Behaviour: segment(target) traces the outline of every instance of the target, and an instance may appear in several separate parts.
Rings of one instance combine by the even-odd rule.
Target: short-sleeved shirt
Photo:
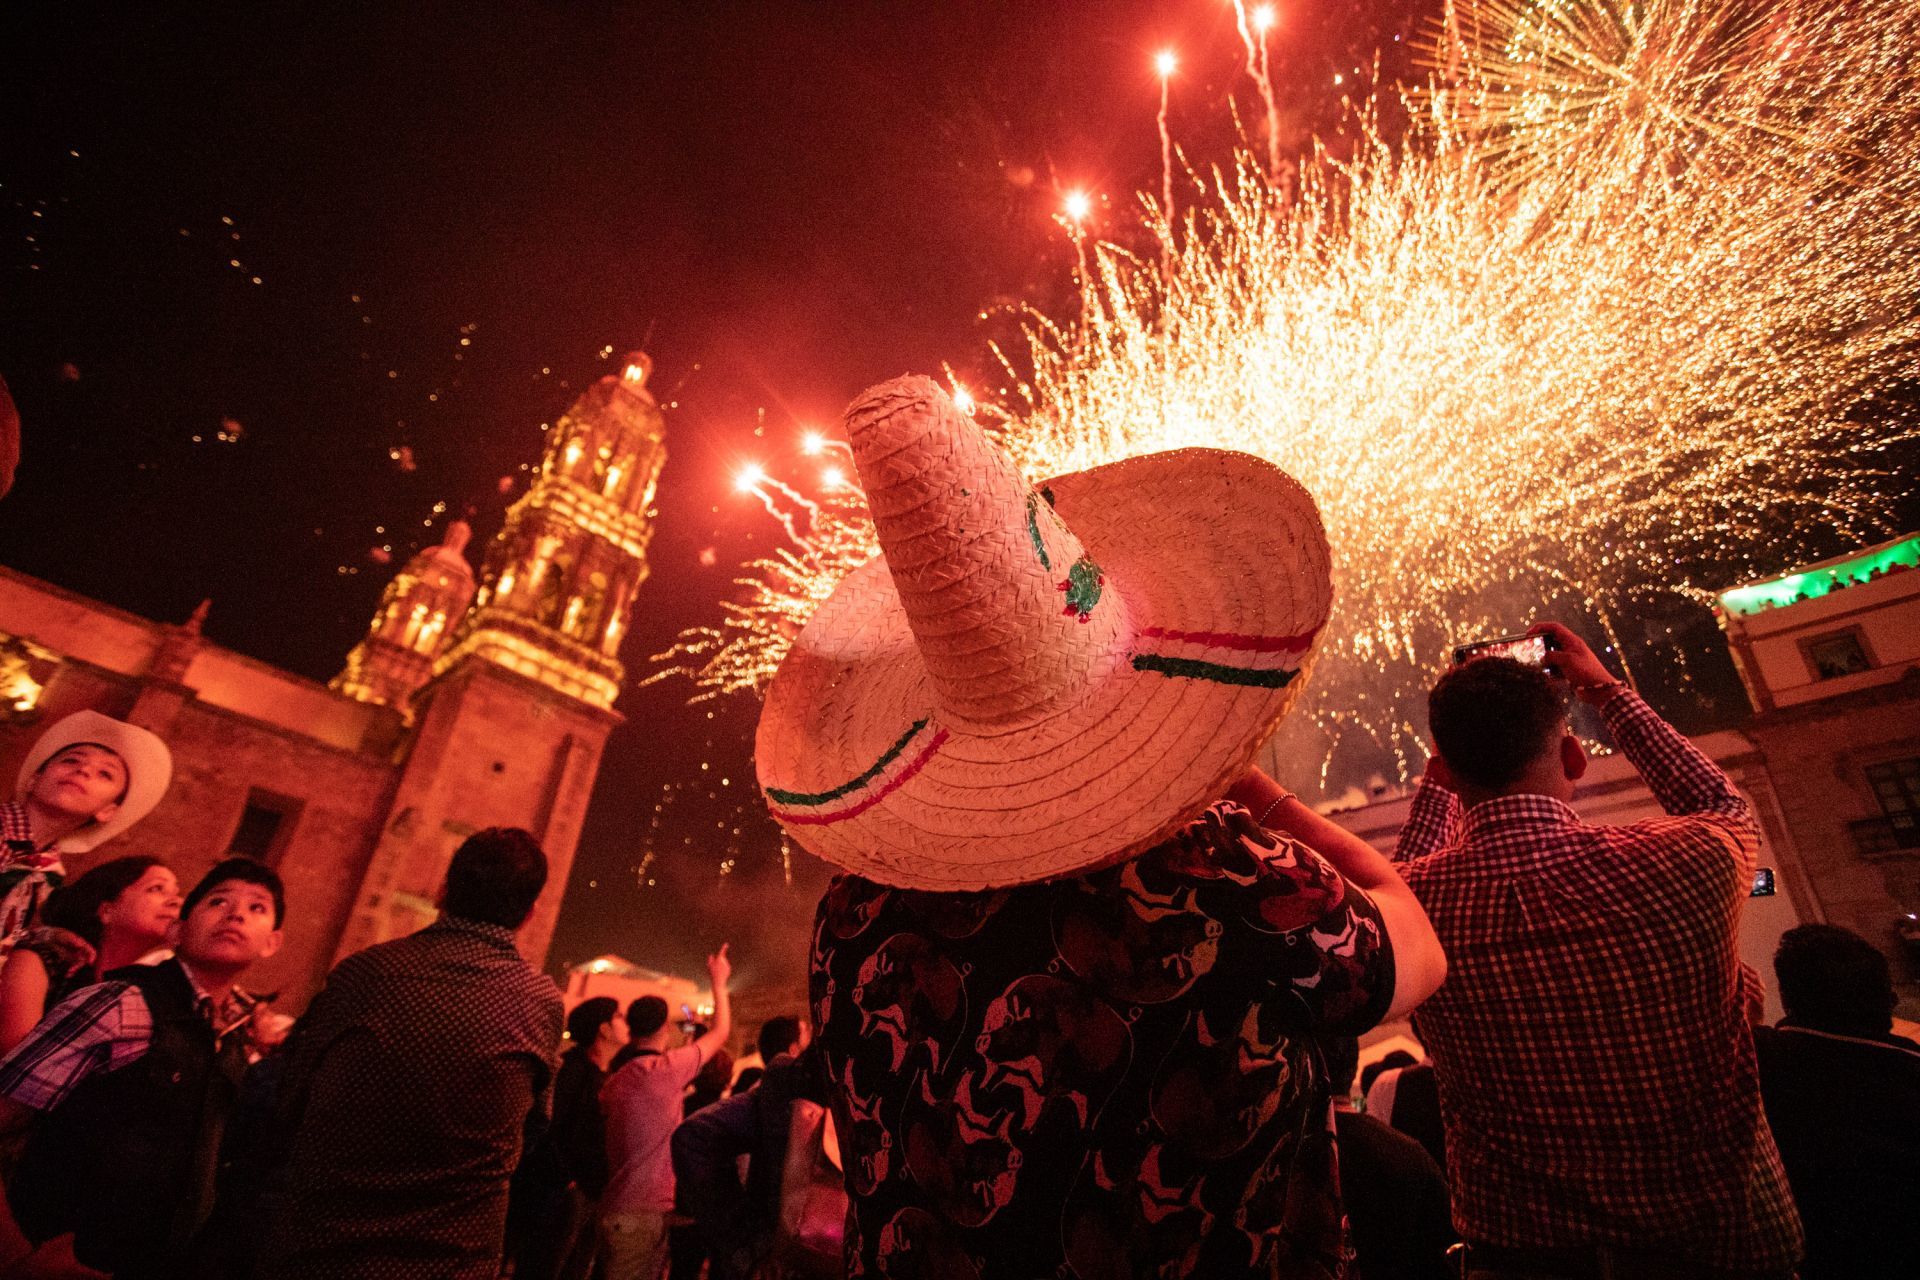
[[[1334,1166],[1329,1086],[1313,1037],[1361,1032],[1382,1017],[1394,989],[1391,949],[1375,904],[1306,846],[1262,830],[1241,806],[1222,802],[1148,852],[1103,870],[1055,881],[974,893],[893,890],[851,874],[834,879],[817,913],[810,990],[852,1204],[846,1251],[850,1274],[1123,1277],[1142,1275],[1339,1277],[1351,1261]]]
[[[674,1179],[669,1142],[673,1131],[683,1118],[682,1097],[703,1063],[696,1045],[685,1045],[659,1054],[642,1053],[617,1070],[602,1088],[600,1101],[606,1128],[609,1177],[601,1208],[603,1213],[668,1213],[674,1206]]]

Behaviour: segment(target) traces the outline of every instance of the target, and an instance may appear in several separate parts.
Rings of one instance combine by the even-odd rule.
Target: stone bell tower
[[[447,862],[466,835],[493,825],[523,826],[539,838],[549,857],[549,883],[520,937],[522,950],[538,963],[551,936],[606,736],[620,718],[612,709],[625,673],[617,656],[636,592],[647,576],[646,551],[652,532],[650,509],[665,456],[663,415],[647,384],[652,362],[637,352],[586,390],[554,425],[541,467],[488,549],[475,601],[431,659],[431,673],[411,698],[414,729],[387,822],[374,848],[338,956],[412,931],[431,918]],[[352,658],[339,680],[402,687],[416,669],[410,660],[373,662],[389,606],[403,594],[395,580],[358,668]],[[397,614],[401,631],[380,643],[402,647],[417,599],[407,594]]]
[[[464,521],[455,521],[448,525],[442,543],[417,553],[386,588],[365,638],[349,653],[344,669],[329,682],[329,688],[361,701],[391,706],[409,716],[413,697],[432,677],[435,661],[445,648],[452,627],[461,619],[475,595],[475,576],[463,553],[472,532]]]

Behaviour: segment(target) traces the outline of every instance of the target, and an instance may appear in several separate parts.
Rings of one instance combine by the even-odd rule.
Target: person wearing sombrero
[[[157,805],[171,781],[171,755],[164,742],[149,731],[92,711],[80,711],[59,720],[36,741],[19,771],[15,800],[0,802],[0,840],[4,840],[4,857],[0,859],[0,958],[10,951],[22,932],[33,926],[47,897],[66,877],[64,856],[90,851],[132,827]]]
[[[799,635],[769,688],[755,744],[759,779],[774,818],[802,845],[841,868],[818,909],[810,969],[812,1012],[831,1078],[832,1106],[850,1196],[846,1258],[853,1274],[969,1276],[1342,1276],[1350,1261],[1332,1156],[1327,1080],[1314,1037],[1356,1034],[1419,1003],[1444,977],[1444,960],[1424,915],[1386,861],[1249,766],[1296,696],[1332,604],[1328,548],[1312,499],[1277,467],[1242,453],[1194,449],[1138,458],[1034,485],[929,379],[906,377],[868,390],[848,409],[847,430],[882,552],[844,580]]]

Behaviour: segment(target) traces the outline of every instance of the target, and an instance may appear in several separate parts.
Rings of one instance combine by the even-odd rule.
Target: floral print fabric
[[[1314,1036],[1356,1034],[1380,1020],[1394,987],[1391,952],[1375,905],[1307,847],[1259,828],[1243,807],[1222,801],[1161,845],[1118,865],[1069,879],[970,894],[893,890],[854,875],[836,877],[818,909],[811,965],[812,1010],[832,1079],[832,1101],[850,1195],[847,1253],[851,1275],[903,1277],[1344,1276],[1349,1256],[1334,1169],[1328,1091]]]

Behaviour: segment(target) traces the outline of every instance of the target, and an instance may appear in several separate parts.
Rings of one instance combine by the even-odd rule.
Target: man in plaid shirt
[[[1801,1226],[1762,1107],[1750,1024],[1759,978],[1736,958],[1738,916],[1754,875],[1759,837],[1750,808],[1721,770],[1609,673],[1586,645],[1560,624],[1535,626],[1551,643],[1546,672],[1502,656],[1476,659],[1447,672],[1429,695],[1435,753],[1398,844],[1399,869],[1434,923],[1450,960],[1450,977],[1412,1020],[1434,1060],[1445,1122],[1454,1221],[1470,1247],[1469,1274],[1508,1277],[1789,1277],[1802,1251]],[[1613,738],[1671,816],[1616,828],[1586,824],[1569,805],[1588,758],[1565,719],[1563,686],[1600,711]]]

